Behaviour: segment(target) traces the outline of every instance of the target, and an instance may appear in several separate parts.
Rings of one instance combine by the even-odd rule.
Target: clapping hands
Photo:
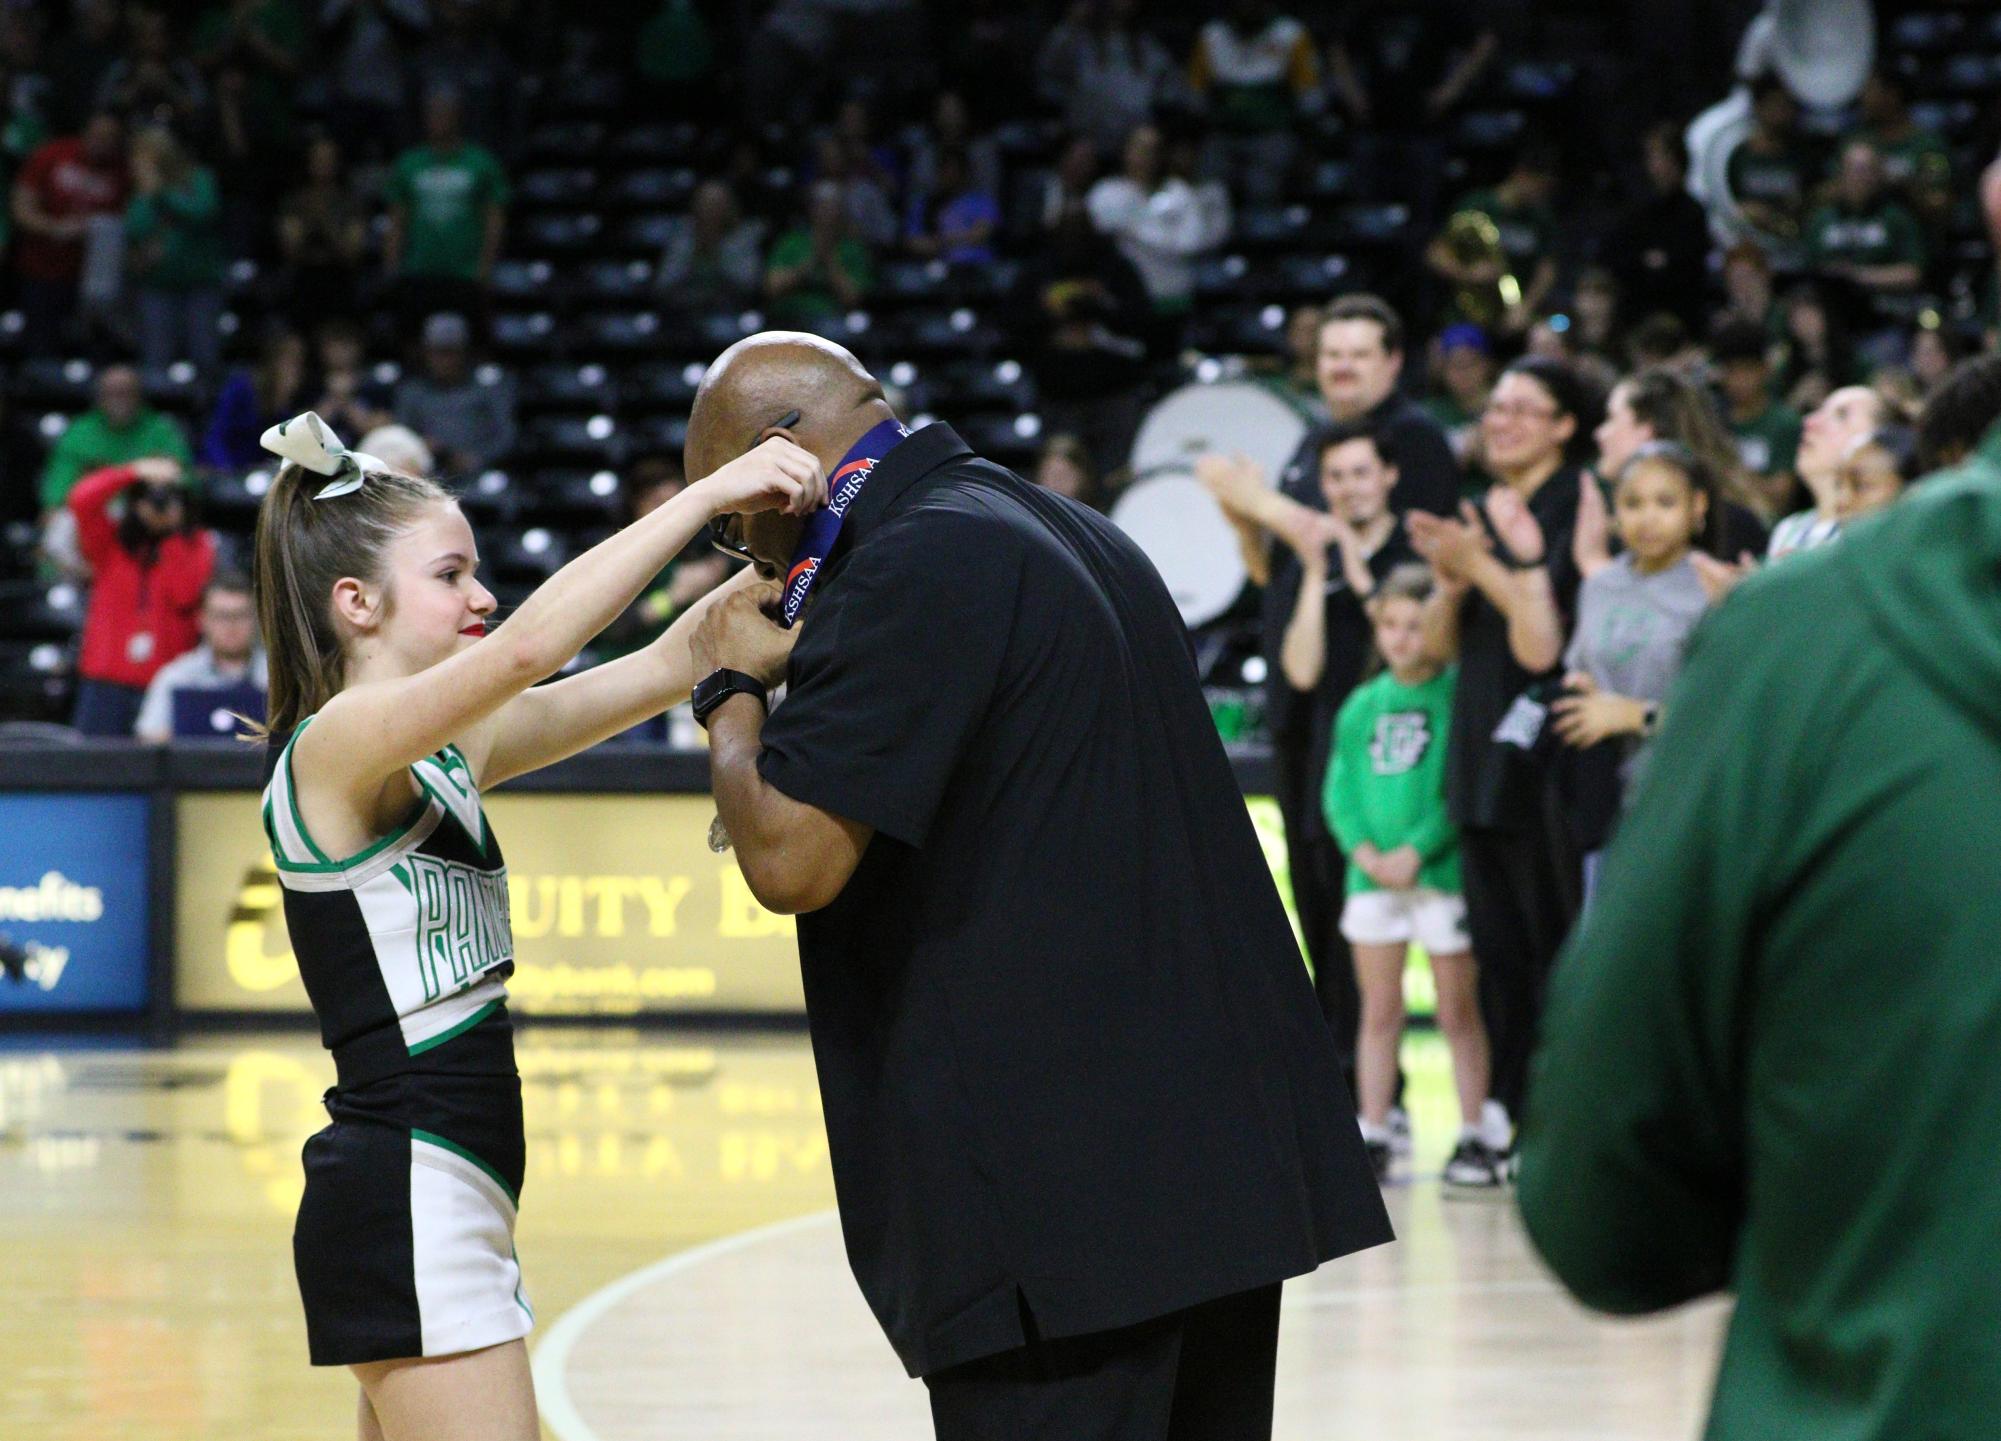
[[[1195,477],[1226,512],[1235,515],[1254,514],[1256,501],[1267,489],[1263,468],[1244,455],[1209,452],[1197,457],[1194,466]]]
[[[1580,476],[1579,504],[1573,533],[1572,556],[1580,576],[1587,579],[1611,563],[1610,540],[1610,518],[1603,491],[1597,479],[1588,471]]]
[[[1483,497],[1486,516],[1501,544],[1519,564],[1530,567],[1546,560],[1546,542],[1541,526],[1519,493],[1505,484],[1494,484]],[[1477,516],[1470,502],[1462,502],[1462,511],[1471,523],[1477,524]]]
[[[1712,607],[1720,603],[1746,578],[1758,568],[1758,562],[1750,552],[1741,552],[1738,560],[1734,563],[1722,560],[1698,550],[1690,552],[1690,559],[1696,570],[1698,578]]]
[[[1462,504],[1460,517],[1442,517],[1419,511],[1408,512],[1405,522],[1412,548],[1444,578],[1456,582],[1464,582],[1478,558],[1492,549],[1492,543],[1471,504]]]

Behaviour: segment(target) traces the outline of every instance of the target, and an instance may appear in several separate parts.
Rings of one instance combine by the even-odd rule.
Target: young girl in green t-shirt
[[[1437,989],[1437,1021],[1451,1054],[1462,1114],[1461,1136],[1443,1178],[1453,1185],[1496,1186],[1503,1180],[1502,1158],[1481,1139],[1480,1124],[1489,1081],[1489,1046],[1477,1005],[1476,972],[1466,925],[1456,830],[1447,814],[1443,775],[1457,667],[1440,667],[1423,655],[1422,611],[1433,582],[1424,566],[1405,566],[1389,574],[1370,605],[1375,643],[1386,669],[1352,693],[1339,712],[1323,802],[1327,820],[1349,860],[1341,931],[1352,947],[1362,1009],[1355,1053],[1363,1134],[1380,1179],[1387,1173],[1390,1155],[1388,1124],[1404,1022],[1403,971],[1413,939],[1428,951]]]

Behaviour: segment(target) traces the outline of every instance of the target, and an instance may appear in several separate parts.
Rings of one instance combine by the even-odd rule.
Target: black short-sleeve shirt
[[[1106,519],[973,456],[948,426],[929,426],[895,447],[871,476],[821,577],[788,673],[789,693],[766,724],[760,773],[783,793],[877,829],[853,877],[832,905],[799,918],[802,971],[847,1251],[862,1290],[913,1376],[1025,1344],[1024,1312],[1051,1338],[1119,1327],[1310,1270],[1321,1261],[1390,1239],[1330,1039],[1198,683],[1188,639],[1168,592],[1140,551]]]
[[[1442,425],[1416,402],[1394,390],[1360,419],[1375,434],[1384,460],[1398,469],[1398,479],[1389,499],[1390,509],[1400,515],[1414,509],[1442,515],[1454,514],[1462,495],[1463,474]],[[1313,427],[1299,444],[1280,478],[1280,491],[1303,504],[1325,510],[1316,465],[1318,452],[1333,423]]]
[[[1398,479],[1389,499],[1389,509],[1400,518],[1413,509],[1444,516],[1455,514],[1462,494],[1462,473],[1442,427],[1423,408],[1394,390],[1363,418],[1376,435],[1384,460],[1398,468]],[[1283,637],[1295,604],[1300,574],[1299,562],[1289,547],[1275,541],[1262,608],[1263,653],[1267,663],[1266,724],[1274,745],[1301,755],[1314,745],[1319,718],[1310,697],[1290,688],[1279,663]],[[1318,511],[1327,509],[1316,469],[1320,448],[1331,426],[1316,426],[1303,437],[1279,479],[1280,492]],[[1304,808],[1310,826],[1321,826],[1317,770],[1308,779],[1309,803]],[[1324,750],[1317,765],[1324,770]]]

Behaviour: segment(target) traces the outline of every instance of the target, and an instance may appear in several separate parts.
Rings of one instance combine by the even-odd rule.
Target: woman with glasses
[[[1458,519],[1412,513],[1408,521],[1414,546],[1435,567],[1440,583],[1426,609],[1427,644],[1441,660],[1457,653],[1460,667],[1447,760],[1447,806],[1461,833],[1465,896],[1474,951],[1480,962],[1482,1003],[1493,1047],[1493,1101],[1483,1121],[1483,1140],[1508,1157],[1513,1117],[1519,1113],[1545,975],[1575,913],[1576,899],[1538,753],[1565,643],[1564,618],[1574,614],[1580,578],[1572,553],[1585,458],[1602,403],[1593,388],[1568,361],[1530,356],[1512,364],[1497,381],[1479,421],[1485,469],[1495,481],[1478,507],[1467,503]]]

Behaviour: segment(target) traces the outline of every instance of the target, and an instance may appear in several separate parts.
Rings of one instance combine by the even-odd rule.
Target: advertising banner
[[[618,1016],[653,1012],[754,1011],[796,1012],[803,1009],[793,922],[758,906],[731,855],[710,852],[706,840],[714,803],[705,795],[665,794],[598,795],[502,792],[484,802],[507,862],[516,969],[508,987],[520,1014]],[[281,891],[251,793],[186,793],[178,800],[177,1004],[184,1009],[305,1013],[309,1008],[284,922]]]
[[[146,795],[36,792],[0,795],[0,970],[0,1013],[141,1012],[148,1003],[149,937],[148,870],[150,800]]]
[[[714,801],[700,794],[508,794],[486,796],[487,813],[507,860],[516,969],[508,987],[520,1015],[613,1016],[718,1012],[802,1012],[794,923],[757,905],[731,854],[713,854],[706,845]],[[177,958],[176,1004],[184,1010],[306,1013],[309,1009],[284,922],[281,891],[251,793],[195,793],[178,797]],[[1248,805],[1290,913],[1284,842],[1275,804],[1260,796]]]

